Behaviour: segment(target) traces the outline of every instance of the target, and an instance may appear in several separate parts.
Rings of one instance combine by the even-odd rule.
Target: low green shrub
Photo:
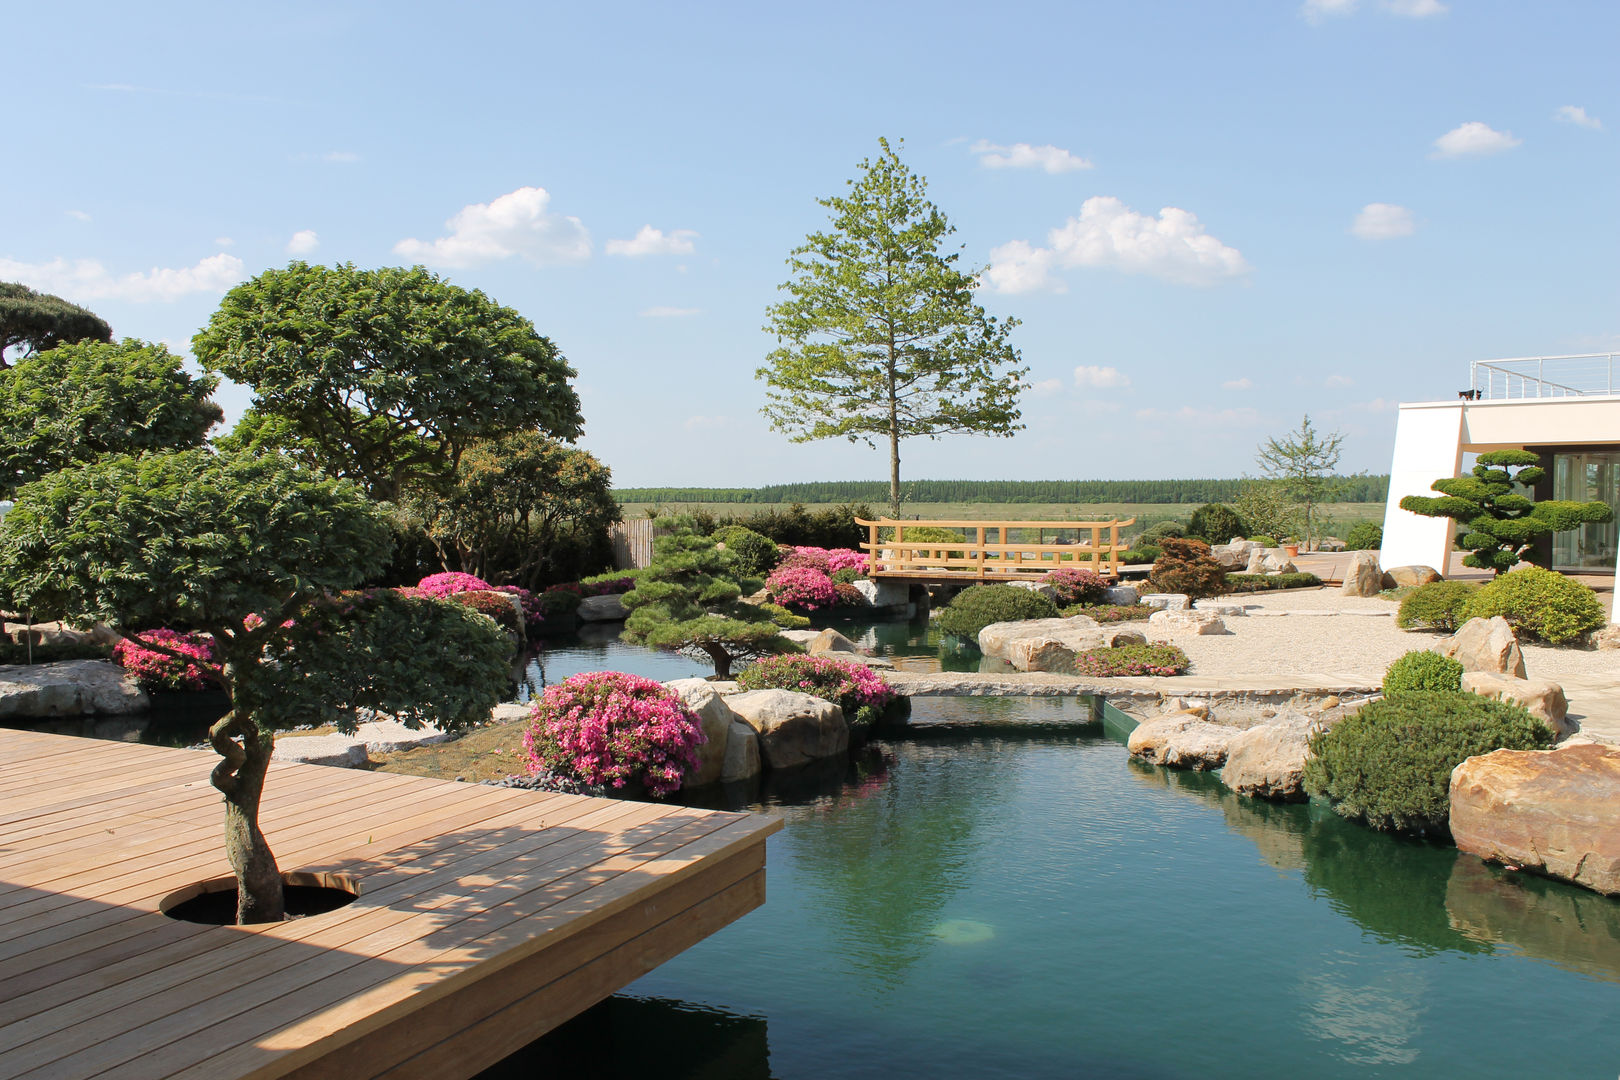
[[[1138,542],[1135,546],[1120,553],[1120,561],[1128,565],[1137,565],[1150,564],[1156,561],[1162,553],[1162,549],[1157,545]]]
[[[1401,629],[1424,629],[1454,632],[1465,619],[1464,613],[1479,588],[1475,583],[1441,580],[1414,587],[1402,597],[1396,620]]]
[[[1131,605],[1089,604],[1075,604],[1062,609],[1061,616],[1068,617],[1083,615],[1089,617],[1100,623],[1111,623],[1146,620],[1158,609],[1150,605],[1140,603]]]
[[[759,609],[767,614],[775,625],[782,629],[807,629],[812,622],[808,617],[797,614],[778,604],[766,602],[759,605]]]
[[[546,619],[565,621],[576,613],[583,598],[582,594],[577,586],[560,585],[550,587],[539,595],[538,602],[541,612]]]
[[[1413,691],[1374,700],[1335,726],[1312,737],[1304,774],[1305,787],[1312,794],[1330,799],[1337,814],[1379,830],[1437,836],[1448,835],[1450,774],[1463,760],[1501,748],[1525,750],[1550,748],[1554,733],[1521,707],[1473,694]]]
[[[1189,659],[1184,651],[1173,645],[1158,644],[1124,645],[1077,654],[1074,669],[1076,675],[1095,677],[1158,676],[1172,676],[1184,674],[1189,664]]]
[[[1278,546],[1276,538],[1268,535],[1252,536],[1247,538],[1251,541],[1259,544],[1265,548],[1274,548]]]
[[[1249,527],[1242,517],[1232,508],[1224,504],[1207,504],[1194,511],[1188,524],[1187,535],[1214,544],[1224,544],[1236,537],[1245,537]]]
[[[1556,645],[1570,642],[1605,625],[1608,619],[1592,588],[1561,574],[1537,567],[1526,567],[1500,575],[1474,593],[1464,611],[1465,618],[1504,616],[1521,638],[1530,638]]]
[[[1382,525],[1372,521],[1361,521],[1352,526],[1345,539],[1346,550],[1376,550],[1382,547]]]
[[[741,525],[732,525],[720,529],[713,535],[716,542],[724,544],[727,551],[747,573],[753,576],[767,576],[783,558],[776,542],[758,532]]]
[[[1255,592],[1297,588],[1320,587],[1323,583],[1318,576],[1310,573],[1296,572],[1271,575],[1263,574],[1229,573],[1225,579],[1227,590],[1231,592]]]
[[[936,617],[936,622],[942,633],[974,641],[982,628],[993,623],[1058,617],[1058,608],[1051,600],[1034,591],[1004,584],[973,585],[958,594]]]
[[[1183,593],[1194,599],[1220,595],[1226,589],[1225,572],[1210,553],[1209,545],[1197,540],[1166,537],[1161,544],[1163,552],[1153,565],[1149,581],[1156,591],[1168,593]]]
[[[1431,651],[1418,650],[1406,653],[1392,663],[1386,671],[1382,684],[1384,695],[1418,691],[1460,692],[1464,667],[1458,661]]]
[[[1185,536],[1187,531],[1185,526],[1181,523],[1173,520],[1168,520],[1153,524],[1143,531],[1138,538],[1141,543],[1156,544],[1167,538],[1180,538]]]

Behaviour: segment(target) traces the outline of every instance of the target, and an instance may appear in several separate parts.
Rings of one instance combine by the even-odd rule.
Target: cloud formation
[[[70,209],[64,212],[69,217],[80,222],[87,223],[92,220],[92,216],[87,212],[77,209]]]
[[[187,268],[154,268],[148,271],[115,276],[96,259],[68,260],[60,257],[45,263],[30,264],[0,257],[0,279],[20,282],[33,288],[75,301],[114,299],[136,302],[167,302],[197,292],[223,292],[243,278],[243,261],[234,256],[216,253]]]
[[[318,234],[313,230],[305,229],[294,233],[288,242],[285,249],[287,253],[296,256],[303,256],[313,253],[319,246]]]
[[[1407,18],[1427,18],[1446,14],[1450,8],[1441,0],[1382,0],[1378,7],[1390,14]],[[1320,23],[1326,18],[1352,15],[1358,7],[1358,0],[1305,0],[1300,13],[1311,23]]]
[[[1353,13],[1356,7],[1356,0],[1305,0],[1300,12],[1306,19],[1314,23],[1329,17],[1347,16]]]
[[[639,312],[640,317],[666,318],[695,316],[701,313],[701,309],[670,306],[653,306]]]
[[[1063,293],[1067,284],[1052,275],[1055,269],[1097,267],[1150,275],[1178,284],[1211,285],[1247,274],[1251,269],[1239,251],[1210,236],[1194,213],[1172,207],[1163,208],[1157,217],[1138,213],[1113,197],[1097,196],[1086,200],[1079,215],[1049,233],[1046,247],[1035,247],[1019,239],[992,249],[985,280],[996,292],[1017,293],[1046,289]]]
[[[970,149],[979,159],[981,165],[988,168],[1039,168],[1050,174],[1055,174],[1093,168],[1093,163],[1066,150],[1049,144],[1037,146],[1027,143],[1004,145],[993,144],[985,140],[978,140]]]
[[[579,218],[548,212],[549,193],[540,187],[522,187],[486,203],[469,204],[445,222],[450,234],[428,242],[410,238],[398,242],[393,249],[396,254],[429,265],[450,268],[466,268],[520,256],[537,267],[581,262],[589,258],[592,249],[588,233]]]
[[[1449,7],[1440,0],[1383,0],[1382,7],[1394,15],[1410,18],[1425,18],[1439,16],[1448,13]]]
[[[1436,158],[1454,158],[1468,156],[1481,156],[1495,154],[1521,145],[1522,141],[1508,132],[1495,130],[1482,122],[1469,120],[1441,136],[1434,143]]]
[[[1238,391],[1245,391],[1253,388],[1254,384],[1251,378],[1245,377],[1226,381],[1221,384],[1224,389]]]
[[[1561,122],[1593,130],[1602,130],[1603,126],[1599,119],[1588,114],[1584,107],[1572,105],[1562,105],[1554,112],[1554,119]]]
[[[654,255],[680,255],[694,253],[693,240],[699,235],[696,231],[685,229],[673,230],[667,234],[649,224],[642,227],[631,240],[609,239],[604,247],[607,254],[635,257]]]
[[[1383,203],[1369,203],[1360,210],[1350,228],[1350,232],[1363,239],[1378,240],[1409,236],[1415,231],[1415,224],[1411,210],[1398,205]]]
[[[1128,388],[1131,384],[1129,377],[1113,366],[1081,365],[1075,368],[1073,374],[1075,385],[1083,388],[1102,389]]]

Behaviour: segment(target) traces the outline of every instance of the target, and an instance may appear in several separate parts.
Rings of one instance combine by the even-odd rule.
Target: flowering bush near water
[[[782,655],[763,658],[738,675],[738,683],[744,690],[783,689],[805,693],[838,704],[851,726],[874,723],[898,694],[878,675],[859,662],[838,661],[822,656]]]
[[[869,558],[863,553],[850,549],[830,549],[800,546],[785,548],[783,558],[767,579],[766,587],[774,601],[787,607],[809,610],[849,603],[849,596],[840,594],[835,584],[834,575],[852,578],[862,576]]]
[[[580,673],[548,688],[533,707],[523,743],[531,773],[548,772],[590,784],[619,788],[638,781],[653,795],[668,795],[680,787],[684,774],[697,767],[696,748],[706,741],[697,718],[678,696],[653,680],[621,672]]]

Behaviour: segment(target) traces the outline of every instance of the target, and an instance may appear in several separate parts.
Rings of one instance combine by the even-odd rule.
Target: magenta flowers
[[[621,672],[579,673],[549,688],[533,706],[524,742],[530,772],[549,772],[590,784],[620,787],[639,781],[651,795],[666,795],[680,788],[684,775],[697,766],[696,748],[706,740],[696,717],[678,696],[653,680]]]
[[[415,587],[428,595],[442,598],[456,593],[470,591],[488,591],[493,588],[490,584],[473,575],[460,572],[447,572],[426,576]]]
[[[214,683],[210,668],[219,664],[213,639],[209,634],[182,632],[164,628],[138,632],[139,637],[189,658],[185,660],[144,647],[139,641],[127,637],[118,641],[113,650],[113,659],[148,689],[201,690]]]

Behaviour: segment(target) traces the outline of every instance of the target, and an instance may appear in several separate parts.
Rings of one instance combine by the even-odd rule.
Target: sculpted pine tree
[[[112,334],[109,325],[93,313],[56,296],[37,292],[18,283],[0,282],[0,370],[7,366],[7,352],[26,356],[51,349],[59,345],[83,341],[111,342]]]
[[[891,511],[898,516],[900,504],[900,443],[904,438],[962,433],[1008,437],[1021,428],[1017,399],[1027,372],[1007,339],[1017,319],[996,320],[974,302],[975,274],[956,268],[958,252],[941,253],[941,242],[955,230],[927,198],[925,181],[909,171],[886,140],[880,140],[882,151],[876,160],[863,160],[847,195],[818,200],[831,210],[831,231],[812,233],[787,261],[794,276],[780,288],[790,296],[769,309],[765,329],[781,342],[755,374],[769,386],[764,415],[796,442],[842,437],[875,447],[880,438],[888,443]]]

